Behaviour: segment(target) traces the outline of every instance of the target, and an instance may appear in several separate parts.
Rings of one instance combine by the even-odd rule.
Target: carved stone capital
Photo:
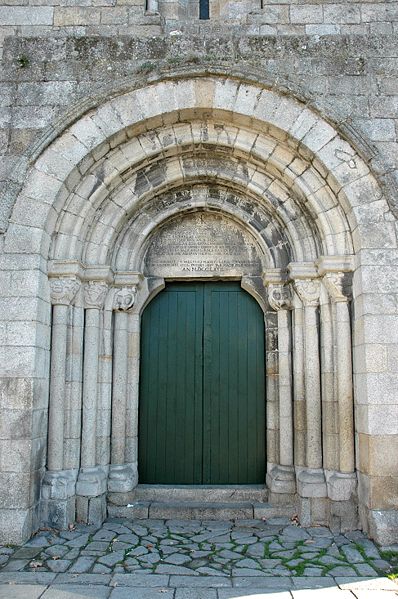
[[[128,287],[124,287],[120,289],[116,289],[113,302],[113,309],[117,311],[126,311],[130,309],[134,304],[137,292],[137,285]]]
[[[333,302],[346,302],[350,300],[351,296],[351,287],[352,277],[351,273],[345,272],[331,272],[324,275],[323,282],[328,292],[330,297]]]
[[[80,285],[79,281],[75,278],[68,278],[52,278],[49,280],[50,286],[50,292],[51,300],[52,304],[57,305],[70,305],[79,289]]]
[[[104,282],[99,282],[95,281],[93,282],[89,282],[84,285],[84,296],[85,308],[89,308],[102,309],[104,304],[108,288],[108,285]]]
[[[305,306],[310,307],[317,307],[319,303],[320,291],[320,284],[319,280],[315,279],[301,279],[294,282],[295,289],[299,297]]]
[[[268,300],[270,305],[274,310],[278,311],[283,309],[286,310],[291,310],[293,306],[292,305],[292,294],[290,285],[286,284],[269,284],[268,289]]]

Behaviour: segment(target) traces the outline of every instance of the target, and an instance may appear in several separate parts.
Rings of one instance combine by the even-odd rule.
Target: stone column
[[[322,453],[322,429],[321,396],[320,362],[319,347],[318,313],[320,290],[320,280],[314,279],[296,278],[294,283],[296,291],[304,306],[304,378],[306,413],[306,468],[301,471],[298,476],[298,492],[301,497],[326,497],[326,486],[324,472],[322,468],[323,464]],[[324,520],[324,516],[319,518],[308,514],[303,520],[308,521]]]
[[[292,387],[293,389],[291,350],[291,323],[292,295],[289,285],[277,284],[270,284],[268,288],[268,298],[270,306],[277,312],[278,326],[278,370],[279,374],[278,397],[279,423],[279,464],[275,466],[270,474],[270,489],[273,493],[294,495],[296,489],[294,467],[293,405],[293,400]]]
[[[294,387],[293,391],[294,401],[294,446],[295,466],[304,467],[305,463],[306,450],[305,446],[306,440],[305,390],[304,383],[304,344],[303,321],[303,308],[302,303],[297,294],[294,294],[293,299],[292,327],[293,331],[293,379]]]
[[[348,501],[355,490],[356,483],[355,468],[354,423],[351,336],[351,328],[349,304],[351,285],[351,272],[329,272],[324,275],[323,281],[332,301],[333,309],[333,322],[334,342],[336,349],[335,382],[335,390],[337,399],[338,415],[339,447],[339,471],[332,474],[328,479],[328,495],[333,500]]]
[[[146,0],[146,14],[149,15],[158,15],[159,13],[159,4],[158,0]]]
[[[133,307],[136,294],[136,286],[124,287],[115,292],[113,309],[115,310],[114,327],[113,373],[112,406],[111,458],[111,464],[108,482],[108,491],[113,492],[128,492],[133,489],[137,481],[136,467],[126,461],[126,411],[128,391],[129,343],[129,310]]]
[[[52,320],[51,360],[50,381],[50,394],[48,424],[48,438],[47,469],[43,483],[43,492],[42,517],[44,522],[55,527],[63,527],[74,520],[74,503],[72,499],[75,491],[75,473],[70,470],[64,470],[64,433],[65,411],[66,364],[67,352],[67,333],[69,308],[80,286],[77,278],[63,277],[50,279],[51,301],[53,305]]]
[[[106,474],[103,468],[96,465],[96,429],[100,336],[100,317],[107,291],[107,284],[102,281],[91,281],[84,286],[85,317],[84,338],[83,394],[82,438],[81,449],[81,466],[77,483],[77,493],[80,497],[77,504],[79,519],[83,521],[98,522],[103,520],[103,512],[105,505],[103,501],[88,501],[90,497],[100,499],[106,490]]]

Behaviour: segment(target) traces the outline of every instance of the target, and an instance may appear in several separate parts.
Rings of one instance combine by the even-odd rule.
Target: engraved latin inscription
[[[196,213],[175,219],[160,229],[153,239],[148,249],[145,262],[147,275],[166,277],[177,276],[209,276],[217,274],[227,276],[250,274],[257,274],[261,272],[261,262],[259,256],[259,251],[255,241],[242,227],[233,221],[219,215],[204,213]]]

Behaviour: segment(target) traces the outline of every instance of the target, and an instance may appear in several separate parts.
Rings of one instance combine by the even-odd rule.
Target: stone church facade
[[[162,517],[161,507],[150,507],[161,485],[197,487],[215,501],[222,485],[252,501],[252,517],[267,515],[267,503],[307,525],[325,524],[342,531],[361,528],[383,545],[398,541],[398,252],[397,245],[398,185],[397,133],[398,85],[398,2],[217,0],[180,2],[161,0],[13,1],[0,6],[1,74],[0,326],[0,541],[19,543],[43,525],[62,528],[74,521],[98,522],[136,506],[136,516]],[[238,475],[212,463],[214,455],[220,465],[242,460]],[[189,472],[191,455],[199,474],[177,474],[176,463]],[[208,291],[219,292],[217,314]],[[199,397],[199,421],[190,415]],[[197,453],[188,444],[201,435]],[[256,395],[256,411],[248,415]]]

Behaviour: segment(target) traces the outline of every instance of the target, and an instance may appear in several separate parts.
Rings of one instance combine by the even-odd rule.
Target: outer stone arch
[[[309,347],[299,317],[313,323],[320,304],[321,319],[330,323],[324,338],[333,343],[333,326],[347,322],[348,295],[344,286],[353,267],[354,326],[357,410],[357,433],[359,452],[373,434],[382,437],[389,434],[388,424],[379,424],[375,409],[380,410],[380,397],[366,366],[367,355],[380,340],[365,305],[377,285],[373,249],[396,251],[395,232],[389,209],[371,172],[355,150],[324,120],[299,101],[258,85],[221,76],[196,76],[190,79],[159,81],[109,100],[74,123],[42,153],[31,169],[16,204],[4,243],[5,258],[11,274],[13,260],[22,254],[28,258],[30,288],[27,297],[35,298],[39,287],[45,290],[40,306],[25,301],[30,323],[21,342],[26,345],[14,348],[5,375],[26,381],[30,405],[45,412],[46,408],[50,331],[46,269],[52,240],[80,239],[76,247],[85,248],[89,238],[79,230],[100,228],[89,211],[84,229],[79,222],[79,205],[93,201],[92,210],[105,210],[115,188],[123,189],[123,180],[130,171],[137,182],[137,159],[151,163],[151,157],[167,153],[167,145],[150,132],[179,121],[196,123],[191,133],[193,146],[206,147],[205,128],[199,126],[207,113],[217,123],[236,126],[236,137],[219,141],[219,147],[232,146],[247,156],[251,171],[250,184],[266,191],[259,164],[278,181],[284,181],[300,209],[301,191],[314,218],[307,228],[327,237],[326,229],[347,239],[342,252],[303,257],[300,264],[275,264],[271,272],[262,273],[271,298],[269,304],[275,327],[282,331],[291,327],[290,310],[295,310],[295,334]],[[64,255],[50,266],[53,310],[52,327],[58,327],[60,343],[52,349],[49,453],[56,461],[46,474],[40,502],[27,496],[16,507],[24,535],[42,518],[57,524],[51,514],[60,513],[59,525],[66,521],[75,508],[76,493],[83,513],[101,513],[109,469],[110,440],[90,422],[83,423],[84,448],[77,434],[79,423],[63,440],[61,450],[51,430],[62,430],[73,409],[78,413],[81,398],[95,407],[102,406],[105,433],[110,427],[110,405],[120,405],[124,387],[111,380],[99,387],[94,375],[98,372],[100,335],[108,358],[113,334],[119,336],[119,356],[128,343],[137,348],[138,320],[134,315],[142,297],[155,281],[142,281],[141,272],[113,272],[106,260],[95,264],[81,264],[81,250]],[[335,522],[343,528],[340,502],[350,502],[351,515],[356,511],[354,465],[341,466],[341,452],[353,455],[353,431],[349,432],[343,446],[339,430],[320,430],[319,389],[312,389],[310,403],[307,381],[314,373],[306,372],[301,389],[278,389],[274,391],[275,429],[270,428],[275,461],[269,464],[268,479],[272,493],[295,496],[297,482],[302,520]],[[358,457],[355,465],[361,480],[359,500],[362,524],[380,537],[393,516],[388,504],[376,505],[377,471],[369,471]],[[315,454],[302,427],[296,430],[287,454],[281,457],[280,422],[287,420],[289,430],[293,431],[292,396],[305,421],[316,426],[318,441],[323,437],[339,457],[309,464],[307,456]],[[108,489],[129,492],[136,481],[134,450],[134,430],[127,431],[121,447],[115,434],[111,448],[117,456]],[[68,318],[73,318],[73,338],[85,337],[91,344],[92,374],[83,373],[83,380],[65,379]],[[349,376],[337,360],[329,377],[315,373],[325,386],[322,397],[328,396],[326,379],[349,386]],[[134,217],[134,205],[114,205],[121,215],[108,227],[117,232],[119,224]],[[38,462],[29,466],[39,481],[45,465],[43,450]],[[18,286],[16,275],[8,274],[7,292],[15,293]],[[125,166],[119,172],[107,157],[113,152]],[[122,146],[130,138],[135,141],[140,133],[140,141],[129,147],[129,155],[123,154]],[[347,415],[353,407],[346,403],[330,407]],[[156,184],[149,180],[146,198],[156,196]],[[263,137],[278,142],[271,151],[262,144]],[[292,355],[292,347],[279,345],[279,355]],[[10,404],[16,406],[18,393],[11,389],[8,395]],[[274,193],[263,194],[263,205],[275,201]],[[200,177],[218,178],[205,166]],[[112,430],[120,430],[121,423],[114,415]],[[83,311],[91,330],[83,333]],[[75,483],[81,452],[86,455]],[[294,293],[282,286],[290,281],[294,283]],[[375,224],[383,222],[382,240]],[[336,218],[329,218],[327,213],[337,207]],[[175,182],[187,180],[182,170]],[[63,489],[62,506],[58,497],[60,485]],[[392,403],[385,406],[385,413],[392,413]],[[314,488],[323,501],[315,502]],[[236,173],[226,176],[230,186]],[[82,358],[81,354],[75,360],[77,371]],[[41,380],[42,386],[33,386],[32,381]],[[269,355],[269,364],[280,359]],[[303,356],[293,355],[297,365]],[[59,412],[66,421],[56,420]],[[117,312],[112,325],[112,309]],[[41,430],[42,447],[46,437]],[[347,357],[347,342],[342,351]]]

